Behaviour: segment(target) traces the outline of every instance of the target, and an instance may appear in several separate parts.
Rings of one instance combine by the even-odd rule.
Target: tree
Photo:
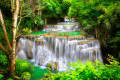
[[[120,22],[119,24],[120,18],[120,1],[116,0],[72,0],[72,3],[70,7],[69,6],[69,11],[68,13],[69,17],[73,17],[77,19],[80,24],[80,27],[89,34],[93,35],[100,40],[101,44],[102,54],[103,52],[105,57],[105,53],[111,53],[116,57],[118,57],[118,52],[120,55],[120,47],[117,45],[120,45],[120,34],[119,36],[120,30],[119,32],[120,26]]]
[[[16,33],[17,33],[16,29],[18,16],[19,8],[19,2],[21,1],[17,0],[10,0],[11,4],[11,8],[12,18],[12,44],[10,43],[6,30],[3,18],[1,8],[0,11],[0,20],[3,31],[7,46],[8,46],[8,47],[7,51],[6,49],[0,42],[0,48],[4,53],[6,55],[9,71],[9,77],[14,78],[15,78],[14,72],[15,70],[15,54],[16,40]]]

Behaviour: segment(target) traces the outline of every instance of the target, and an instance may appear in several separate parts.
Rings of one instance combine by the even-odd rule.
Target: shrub
[[[31,76],[32,75],[28,72],[24,72],[23,74],[22,72],[21,79],[24,80],[30,80]]]
[[[5,55],[0,54],[0,72],[1,74],[5,74],[8,73],[8,69],[7,60]]]
[[[24,61],[17,59],[16,60],[16,69],[15,74],[21,76],[22,73],[24,72],[28,72],[32,73],[34,70],[34,66],[30,63],[28,63],[25,59]]]
[[[24,61],[17,59],[15,59],[16,64],[15,69],[15,75],[20,76],[23,74],[21,73],[27,72],[32,73],[34,69],[34,66],[30,63],[28,63],[25,59]],[[3,75],[3,73],[8,73],[8,69],[7,60],[5,55],[0,55],[0,71]],[[2,73],[1,71],[2,69]]]
[[[32,30],[28,28],[24,28],[23,30],[22,28],[22,33],[25,34],[29,34],[33,31]]]
[[[112,65],[105,64],[105,66],[102,62],[101,64],[97,59],[96,63],[86,61],[83,65],[80,61],[81,60],[77,60],[77,62],[75,63],[68,63],[68,65],[73,67],[75,69],[71,69],[69,68],[68,67],[67,72],[66,72],[56,73],[58,74],[52,73],[44,74],[44,77],[40,80],[47,80],[45,79],[54,80],[100,80],[98,79],[103,80],[107,80],[107,79],[111,80],[109,79],[118,80],[120,79],[120,69],[119,62],[118,62],[112,57],[111,56],[110,63]]]

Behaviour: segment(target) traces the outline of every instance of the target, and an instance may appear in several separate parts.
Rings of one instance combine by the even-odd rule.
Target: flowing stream
[[[78,24],[79,23],[71,21],[70,23],[68,19],[66,22],[61,22],[56,25],[47,25],[47,26],[43,31],[49,32],[44,34],[38,35],[25,35],[21,36],[18,43],[20,47],[19,49],[17,46],[17,53],[16,58],[23,60],[26,59],[33,63],[34,63],[34,65],[39,67],[42,68],[46,68],[47,66],[51,66],[52,70],[65,71],[66,71],[66,68],[70,68],[67,64],[67,63],[76,62],[78,58],[83,64],[86,60],[90,61],[95,62],[96,58],[97,59],[101,62],[103,62],[101,55],[100,45],[99,41],[92,36],[77,35],[73,36],[60,36],[59,32],[67,32],[82,31],[78,28]]]

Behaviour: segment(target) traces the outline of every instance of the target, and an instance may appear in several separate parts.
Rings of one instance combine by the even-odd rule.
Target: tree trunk
[[[14,78],[12,79],[18,78],[14,76],[15,66],[15,54],[16,40],[16,29],[18,16],[19,6],[19,0],[15,0],[15,6],[12,0],[11,1],[11,5],[12,19],[12,47],[9,41],[7,33],[4,22],[1,10],[0,8],[0,19],[1,25],[3,29],[4,36],[8,47],[8,50],[6,50],[0,43],[0,48],[4,53],[6,55],[9,71],[9,77]]]
[[[13,77],[14,76],[15,66],[15,54],[16,40],[16,33],[17,29],[16,31],[17,27],[17,22],[19,9],[19,0],[16,0],[15,5],[15,9],[13,9],[12,16],[13,14],[12,19],[12,51],[10,53],[10,57],[9,55],[10,59],[10,77]]]
[[[45,18],[45,28],[47,25],[47,18]]]

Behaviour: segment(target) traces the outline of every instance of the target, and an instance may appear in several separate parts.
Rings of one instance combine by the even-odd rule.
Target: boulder
[[[58,62],[53,62],[51,63],[47,63],[47,67],[51,69],[52,72],[53,68],[55,72],[56,71],[58,66]]]
[[[56,71],[58,66],[58,62],[55,62],[53,65],[54,70]]]

